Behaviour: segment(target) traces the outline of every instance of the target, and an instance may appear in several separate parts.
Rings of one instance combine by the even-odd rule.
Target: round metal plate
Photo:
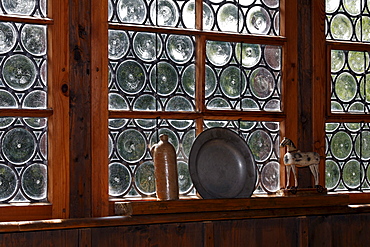
[[[251,196],[255,188],[257,176],[254,159],[250,150],[246,142],[241,137],[231,130],[224,128],[211,128],[198,135],[194,142],[189,155],[189,171],[195,187],[200,196],[204,199],[231,198],[246,198]]]

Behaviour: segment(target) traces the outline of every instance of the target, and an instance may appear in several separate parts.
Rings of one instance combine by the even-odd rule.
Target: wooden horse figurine
[[[287,179],[286,188],[289,188],[290,179],[289,181],[291,169],[294,176],[295,186],[296,189],[298,186],[296,171],[295,167],[302,167],[309,166],[310,169],[315,181],[315,187],[319,189],[319,171],[318,167],[320,159],[319,153],[313,152],[302,152],[296,148],[293,142],[289,138],[284,138],[280,144],[280,147],[287,147],[287,152],[284,156],[284,163],[286,167],[286,173]]]

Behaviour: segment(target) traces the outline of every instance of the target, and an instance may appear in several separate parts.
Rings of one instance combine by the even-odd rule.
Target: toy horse
[[[319,178],[319,171],[318,167],[320,159],[319,153],[313,152],[301,152],[297,149],[292,141],[288,138],[284,138],[282,142],[280,143],[280,147],[287,147],[287,152],[284,156],[284,163],[286,167],[286,171],[287,179],[286,188],[290,187],[289,186],[290,180],[289,181],[291,169],[293,172],[295,184],[296,189],[298,186],[296,171],[295,167],[302,167],[309,166],[310,169],[315,181],[315,187],[318,188]]]

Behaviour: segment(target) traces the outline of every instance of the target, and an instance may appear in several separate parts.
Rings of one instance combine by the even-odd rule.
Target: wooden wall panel
[[[166,246],[177,247],[190,246],[192,247],[203,246],[203,230],[202,223],[179,223],[175,224],[165,224],[145,225],[122,227],[113,227],[92,229],[92,247],[107,246],[133,246],[137,247],[146,246]]]
[[[64,230],[48,231],[26,232],[8,233],[4,234],[0,234],[0,247],[46,247],[50,246],[57,247],[78,247],[79,245],[78,230],[74,229],[75,230]]]
[[[298,246],[298,232],[299,228],[297,218],[280,218],[278,219],[256,219],[240,220],[216,222],[214,226],[214,239],[215,247],[232,246],[282,246],[286,247],[293,246]]]

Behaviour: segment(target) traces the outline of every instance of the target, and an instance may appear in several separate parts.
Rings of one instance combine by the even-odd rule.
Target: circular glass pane
[[[16,0],[18,1],[10,0],[3,0],[2,2],[4,8],[8,15],[9,14],[14,14],[29,15],[34,11],[36,4],[36,0]]]
[[[332,18],[330,28],[331,33],[334,39],[345,40],[350,40],[352,36],[353,32],[353,29],[351,21],[348,17],[343,14],[337,14]]]
[[[222,98],[218,97],[210,100],[207,104],[207,108],[210,109],[231,109],[231,104],[230,106],[229,102]]]
[[[144,1],[142,0],[119,0],[117,4],[117,10],[119,19],[123,22],[128,23],[133,23],[142,24],[145,20],[147,13],[147,8]]]
[[[152,1],[152,2],[150,10],[150,16],[151,20],[154,25],[163,26],[176,26],[179,20],[179,12],[178,8],[176,4],[173,0],[159,0],[155,1]]]
[[[345,11],[351,15],[359,15],[362,11],[365,5],[364,0],[343,0],[343,4]]]
[[[280,189],[280,164],[276,162],[270,162],[263,166],[261,174],[261,181],[265,189],[269,192],[274,192]]]
[[[48,133],[44,132],[40,139],[39,145],[40,151],[41,154],[44,159],[47,159],[47,146],[48,148],[47,141],[47,134]]]
[[[155,60],[162,52],[162,41],[159,35],[157,35],[153,33],[147,33],[141,32],[136,34],[133,40],[133,45],[134,51],[137,56],[144,61],[149,62],[151,62]]]
[[[246,24],[248,29],[250,33],[259,34],[268,34],[268,33],[271,28],[271,18],[269,14],[264,8],[257,6],[255,6],[250,9],[247,14],[246,19]]]
[[[264,131],[260,130],[256,130],[249,136],[248,140],[248,144],[254,157],[256,161],[262,162],[266,160],[270,157],[273,148],[273,144],[272,140],[268,134]]]
[[[161,128],[158,130],[159,131],[152,134],[150,141],[150,145],[151,147],[155,144],[159,142],[159,139],[158,139],[160,135],[164,134],[168,136],[168,142],[172,144],[176,151],[176,153],[178,152],[179,148],[179,140],[175,132],[167,128]]]
[[[37,56],[46,54],[47,44],[46,26],[36,25],[27,24],[22,28],[21,35],[21,40],[22,44],[26,50],[28,52],[33,55]]]
[[[221,31],[240,32],[243,28],[243,14],[241,10],[233,3],[226,3],[219,8],[217,14],[217,23]]]
[[[368,160],[370,157],[370,131],[361,131],[363,132],[359,133],[356,139],[355,147],[356,153],[360,158],[361,156],[361,160]]]
[[[183,130],[188,128],[193,122],[192,120],[169,120],[170,125],[179,130]]]
[[[31,87],[34,82],[36,78],[37,71],[36,67],[30,58],[23,55],[13,55],[5,61],[2,73],[6,84],[10,87],[15,90],[25,90]]]
[[[176,89],[178,85],[178,75],[176,69],[170,64],[166,62],[158,62],[152,69],[150,73],[150,82],[152,87],[159,95],[163,96],[167,96],[174,92]]]
[[[166,111],[192,111],[193,109],[193,107],[190,101],[184,97],[182,96],[172,96],[168,101],[165,108]]]
[[[247,110],[253,111],[258,110],[259,110],[259,107],[257,103],[252,99],[245,98],[247,99],[242,99],[242,109]]]
[[[196,65],[192,64],[185,68],[185,69],[182,75],[182,85],[184,90],[189,96],[194,97],[195,93],[195,66]],[[213,93],[216,88],[216,75],[214,71],[210,66],[206,65],[206,74],[205,97],[209,97]]]
[[[334,189],[339,182],[340,176],[340,170],[338,164],[333,161],[329,160],[326,161],[325,176],[325,184],[327,188],[328,189]]]
[[[342,72],[337,78],[335,82],[335,86],[334,90],[339,99],[345,102],[351,101],[356,95],[357,91],[357,84],[356,80],[351,74],[347,72]]]
[[[146,140],[144,136],[138,131],[134,129],[127,129],[124,131],[118,136],[117,141],[117,148],[118,152],[122,159],[123,159],[127,162],[131,162],[132,163],[140,161],[144,156],[145,154],[147,145],[146,144]]]
[[[326,13],[332,13],[334,12],[339,8],[340,0],[326,0]]]
[[[129,48],[129,41],[130,43],[128,36],[125,31],[113,30],[109,30],[108,47],[108,55],[109,59],[119,59],[123,57],[127,52]]]
[[[24,121],[27,125],[28,126],[35,129],[41,129],[46,127],[47,125],[47,119],[45,118],[24,118]]]
[[[134,120],[135,122],[140,128],[145,129],[152,129],[157,126],[157,120],[155,119],[136,119]]]
[[[363,113],[365,111],[365,107],[363,103],[361,102],[356,102],[352,104],[351,104],[348,110],[348,112],[355,113]]]
[[[156,100],[156,99],[153,95],[145,94],[147,95],[142,95],[137,98],[134,103],[134,110],[153,111],[157,110],[161,110],[161,106],[159,104]]]
[[[0,117],[0,128],[6,128],[10,126],[11,126],[15,119],[16,118],[8,117]]]
[[[16,43],[17,37],[17,33],[13,25],[10,23],[1,22],[0,25],[0,53],[6,53],[12,50]]]
[[[127,110],[129,109],[127,101],[119,94],[115,93],[109,93],[109,110]]]
[[[46,165],[40,164],[32,164],[25,169],[22,175],[21,182],[24,193],[30,198],[34,200],[38,200],[45,199],[47,194],[47,169]]]
[[[217,66],[222,66],[226,64],[230,61],[232,54],[232,49],[231,44],[227,42],[215,41],[207,41],[206,48],[206,53],[207,57],[211,63]]]
[[[227,97],[232,98],[237,98],[241,96],[245,90],[246,88],[246,79],[244,74],[239,68],[234,66],[230,66],[223,70],[220,77],[220,86],[222,91]]]
[[[243,66],[245,66],[249,68],[254,66],[259,63],[261,56],[261,50],[260,45],[256,44],[245,44],[237,43],[235,50],[237,60],[243,64]],[[242,50],[241,52],[241,48],[242,46]]]
[[[146,78],[146,74],[144,69],[141,64],[135,61],[131,60],[127,61],[125,61],[118,66],[116,77],[117,77],[117,83],[120,88],[124,93],[131,94],[135,94],[141,91],[145,85]]]
[[[183,194],[189,191],[192,187],[192,182],[189,171],[188,164],[182,161],[177,162],[178,178],[179,191],[182,195]]]
[[[269,97],[273,94],[275,85],[275,81],[273,76],[270,71],[262,67],[256,69],[251,73],[250,80],[250,85],[252,94],[257,97],[261,99],[265,99]]]
[[[330,144],[332,153],[336,158],[340,159],[344,159],[348,157],[352,151],[352,142],[351,138],[347,133],[340,131],[341,132],[337,132],[333,137]]]
[[[343,180],[346,185],[350,188],[357,188],[360,184],[361,180],[363,177],[364,172],[362,167],[360,167],[360,163],[359,162],[355,160],[351,160],[344,165],[343,170]]]
[[[131,176],[130,172],[128,168],[122,164],[118,163],[113,163],[109,165],[109,195],[112,196],[120,196],[127,192],[130,187],[131,183]]]
[[[194,49],[194,45],[191,38],[189,36],[179,35],[170,35],[167,41],[166,49],[170,59],[176,63],[185,63],[189,61],[193,56]]]
[[[361,123],[344,123],[344,125],[346,128],[347,129],[350,131],[354,132],[358,132],[361,128]]]
[[[27,95],[24,99],[23,104],[23,108],[42,109],[46,109],[47,105],[47,95],[45,91],[36,90],[38,91],[34,91],[28,94]]]
[[[332,50],[331,53],[331,71],[335,73],[336,72],[340,71],[343,67],[345,63],[345,53],[341,50]]]
[[[262,1],[267,7],[271,8],[275,8],[279,6],[279,1],[277,0],[262,0]]]
[[[2,142],[2,150],[4,155],[6,159],[13,163],[18,164],[24,163],[30,160],[34,153],[36,149],[36,141],[33,135],[27,130],[23,128],[15,128],[5,133]]]
[[[0,90],[0,107],[3,108],[16,108],[18,105],[15,97],[7,91],[3,90]]]
[[[128,121],[127,119],[109,119],[109,128],[112,129],[119,129],[125,126]]]
[[[183,8],[182,13],[182,19],[186,28],[195,28],[195,2],[196,1],[193,0],[186,2]],[[209,30],[213,27],[215,19],[214,14],[210,7],[207,3],[203,2],[203,29],[205,30]]]
[[[144,194],[150,195],[154,193],[155,193],[156,188],[155,184],[154,165],[152,161],[147,161],[138,166],[138,167],[135,172],[135,184],[139,191]]]
[[[195,131],[196,130],[192,129],[188,131],[184,134],[182,141],[182,148],[184,155],[188,158],[194,141],[195,139]]]
[[[355,51],[349,51],[348,54],[348,62],[350,67],[354,72],[359,73],[364,73],[366,67],[367,68],[369,64],[369,57],[368,53]],[[365,64],[366,61],[366,66]]]
[[[0,201],[4,201],[10,199],[15,193],[17,189],[17,176],[15,172],[9,167],[3,164],[0,164]]]
[[[370,40],[370,32],[367,30],[370,30],[370,17],[368,16],[361,16],[361,17],[356,23],[356,36],[359,41],[365,42],[369,42]]]
[[[279,70],[281,67],[281,48],[277,46],[266,46],[264,50],[264,54],[265,60],[270,67],[275,70]]]
[[[281,106],[280,101],[281,100],[273,99],[269,101],[268,101],[263,108],[266,111],[279,111],[281,110]]]

